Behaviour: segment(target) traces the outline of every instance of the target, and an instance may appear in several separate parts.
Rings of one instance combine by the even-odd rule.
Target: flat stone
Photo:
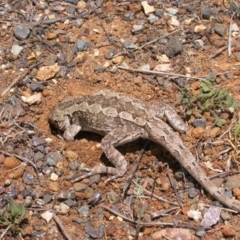
[[[23,40],[27,38],[28,37],[30,33],[30,29],[26,26],[21,24],[18,25],[13,28],[13,30],[14,36],[19,40]]]

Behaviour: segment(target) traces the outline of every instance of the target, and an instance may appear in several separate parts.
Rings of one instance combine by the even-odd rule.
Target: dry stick
[[[31,165],[35,170],[37,174],[38,181],[40,182],[39,173],[37,168],[35,164],[29,160],[28,159],[16,154],[11,154],[2,150],[0,150],[1,153],[7,156],[14,157],[19,159],[24,162],[26,162],[26,163]]]
[[[122,195],[124,199],[127,190],[130,186],[135,173],[137,170],[141,159],[150,141],[148,140],[145,144],[144,146],[139,153],[139,154],[135,162],[135,164],[132,168],[131,172],[127,179],[123,189],[123,195]]]
[[[232,41],[231,43],[232,38],[231,40],[231,34],[232,20],[235,15],[235,14],[234,12],[232,16],[231,17],[230,22],[229,26],[230,24],[229,28],[228,37],[228,56],[231,56],[231,49]]]
[[[152,197],[152,196],[156,198],[157,200],[171,204],[179,207],[179,205],[174,203],[171,201],[166,200],[161,197],[160,197],[155,194],[151,192],[153,191],[149,191],[144,188],[143,190],[144,192],[145,193],[150,196]],[[135,184],[139,186],[139,184],[138,184],[134,181],[133,180],[134,184]]]
[[[5,95],[16,83],[20,80],[21,76],[18,76],[6,89],[2,92],[1,96]]]
[[[202,229],[201,227],[197,227],[189,225],[183,224],[174,223],[160,222],[150,222],[146,223],[140,222],[140,226],[143,227],[163,226],[170,226],[174,227],[187,228],[197,230]],[[129,218],[128,218],[120,213],[104,205],[101,205],[101,207],[110,212],[122,218],[122,219],[127,221],[133,224],[137,224],[137,222]]]
[[[150,215],[151,217],[151,219],[159,218],[161,216],[166,216],[166,214],[174,210],[176,210],[180,208],[178,207],[170,207],[172,208],[162,210],[155,212]]]
[[[53,213],[53,217],[55,221],[60,228],[63,234],[68,240],[72,240],[72,239],[69,235],[62,223],[60,219],[54,214]]]
[[[167,175],[171,184],[172,188],[173,187],[177,200],[178,203],[181,208],[182,208],[182,206],[179,195],[178,194],[177,187],[176,189],[176,184],[173,183],[175,182],[173,182],[169,172],[169,167],[167,163]]]
[[[128,68],[120,66],[118,66],[118,68],[133,72],[138,72],[150,74],[165,75],[175,76],[178,77],[189,78],[199,80],[205,80],[205,78],[199,77],[195,77],[189,76],[178,74],[166,72],[158,71],[147,70],[133,69]]]
[[[176,30],[166,35],[160,37],[144,44],[141,46],[135,49],[132,50],[136,51],[134,50],[140,50],[148,45],[149,45],[163,38],[165,38],[171,35],[180,31],[180,29],[178,30]]]
[[[0,237],[0,240],[2,240],[3,239],[5,234],[7,233],[9,229],[12,225],[9,225],[4,231]]]

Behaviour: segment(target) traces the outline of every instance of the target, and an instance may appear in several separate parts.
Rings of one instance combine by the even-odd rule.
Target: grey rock
[[[174,36],[170,37],[170,38],[166,48],[166,54],[169,58],[173,58],[175,56],[179,54],[183,51],[183,46],[178,37],[177,36]]]
[[[203,19],[210,19],[210,17],[212,13],[212,12],[211,8],[207,7],[205,8],[204,8],[201,14]]]
[[[223,24],[216,23],[213,28],[215,33],[222,37],[226,35],[227,33],[227,26]]]
[[[79,162],[77,161],[75,161],[73,162],[69,165],[69,168],[72,170],[77,170],[79,166]]]
[[[28,196],[31,196],[31,194],[33,190],[34,189],[29,188],[26,188],[22,193],[22,195],[24,198]]]
[[[76,44],[78,51],[84,51],[88,49],[89,45],[89,43],[85,40],[77,40]]]
[[[115,73],[118,71],[118,67],[114,66],[110,69],[110,72],[114,74]]]
[[[33,136],[32,139],[32,143],[33,147],[38,147],[36,146],[45,145],[43,146],[47,145],[47,144],[44,139],[40,138],[37,136]]]
[[[74,199],[76,198],[76,195],[74,191],[63,191],[59,192],[59,194],[57,195],[57,199],[59,200]]]
[[[102,224],[99,225],[98,230],[97,232],[95,229],[96,228],[92,228],[94,227],[88,223],[88,224],[85,225],[85,231],[91,238],[96,239],[100,239],[104,236],[105,230],[105,226]]]
[[[177,171],[179,172],[175,172],[174,176],[176,179],[178,181],[183,179],[183,172],[181,171]]]
[[[199,190],[195,188],[192,188],[192,187],[188,190],[188,194],[189,198],[193,199],[194,198],[198,195],[199,195]]]
[[[60,170],[56,169],[55,168],[55,173],[59,178],[62,174],[62,172]]]
[[[132,11],[128,11],[124,14],[123,19],[126,21],[131,21],[135,19],[135,13]]]
[[[63,202],[69,207],[73,207],[76,206],[76,202],[71,199],[68,199]]]
[[[240,188],[240,174],[236,175],[235,175],[227,177],[227,181],[225,185],[227,189]]]
[[[240,53],[239,51],[236,55],[236,58],[239,62],[240,58]]]
[[[194,45],[195,49],[200,50],[203,48],[204,44],[204,42],[200,39],[198,39],[194,41]]]
[[[42,160],[40,160],[36,162],[36,165],[38,169],[42,169],[45,164]]]
[[[140,70],[145,71],[149,71],[150,69],[150,65],[149,64],[145,64],[146,65],[142,65],[140,68]]]
[[[75,27],[79,28],[83,25],[84,21],[83,19],[79,19],[72,21],[72,23]]]
[[[90,198],[88,200],[89,205],[93,206],[96,205],[100,200],[101,202],[102,196],[103,195],[99,192],[95,192],[93,196]]]
[[[104,56],[106,60],[107,59],[110,60],[116,55],[117,51],[115,48],[108,48]]]
[[[90,186],[95,183],[99,183],[101,179],[101,175],[100,174],[96,174],[92,176],[91,176],[89,180],[89,186]]]
[[[178,13],[178,9],[176,8],[168,8],[166,9],[167,13],[169,13],[171,15],[176,15]]]
[[[44,158],[44,154],[38,151],[38,152],[35,153],[33,157],[34,161],[35,162],[36,162],[43,159]]]
[[[15,36],[18,40],[22,40],[27,39],[30,33],[30,29],[26,26],[21,24],[18,25],[13,28],[14,37]]]
[[[105,195],[107,195],[109,200],[114,204],[120,201],[121,200],[121,196],[116,193],[116,192],[112,190]]]
[[[32,205],[33,201],[32,197],[31,196],[27,196],[25,200],[24,201],[24,206],[26,207],[30,207]]]
[[[41,199],[37,198],[36,200],[35,198],[35,202],[38,206],[39,205],[43,206],[45,203],[43,199]]]
[[[49,194],[44,194],[43,197],[43,201],[46,203],[48,203],[52,201],[53,197],[53,195]]]
[[[157,17],[162,18],[164,15],[164,10],[162,9],[156,9],[154,13]]]
[[[12,47],[11,52],[13,55],[18,56],[22,51],[23,49],[24,48],[18,45],[14,44]]]
[[[130,49],[134,49],[138,48],[137,45],[133,44],[129,39],[127,39],[123,41],[122,44],[124,48]]]
[[[49,167],[50,166],[45,166],[42,171],[42,173],[46,175],[50,175],[53,171],[53,168]]]
[[[75,9],[72,7],[67,7],[66,10],[67,13],[73,15],[75,13]]]
[[[190,13],[194,12],[195,10],[195,6],[191,5],[188,5],[187,7],[187,11]]]
[[[89,214],[90,206],[86,205],[78,209],[77,210],[80,216],[85,217],[87,217]]]
[[[28,185],[33,185],[34,183],[34,176],[27,172],[24,172],[23,177],[23,182]]]
[[[85,189],[89,186],[85,184],[80,182],[78,182],[74,184],[73,187],[75,191],[80,192],[85,190]]]
[[[141,32],[143,29],[143,25],[133,25],[132,32],[133,33]]]
[[[48,165],[52,166],[56,166],[58,162],[62,160],[63,158],[62,154],[58,151],[59,152],[50,152],[47,156],[47,161],[46,161]]]
[[[129,69],[129,65],[125,62],[123,62],[119,65],[122,67]]]
[[[206,233],[206,231],[202,230],[200,230],[196,232],[196,236],[200,237],[204,237],[204,236]]]
[[[31,194],[32,197],[37,198],[42,198],[44,194],[40,189],[36,188],[35,190],[34,188]]]
[[[106,68],[102,67],[95,67],[94,70],[95,71],[99,73],[101,73],[105,72]]]
[[[204,118],[196,118],[192,123],[193,126],[196,127],[200,127],[205,128],[206,126],[206,119]]]
[[[87,218],[79,218],[74,221],[79,224],[90,222],[89,221],[89,219]]]
[[[181,78],[177,78],[174,80],[177,85],[183,88],[188,86],[189,84],[185,79]]]
[[[43,91],[44,87],[42,83],[34,81],[33,81],[29,84],[27,84],[27,87],[31,89],[33,91]]]
[[[57,56],[52,54],[48,56],[44,59],[43,65],[48,66],[54,65],[57,59]]]
[[[150,16],[148,18],[149,23],[152,24],[160,19],[156,16],[152,14],[150,14]]]
[[[64,0],[65,2],[70,3],[76,5],[78,2],[78,0]]]

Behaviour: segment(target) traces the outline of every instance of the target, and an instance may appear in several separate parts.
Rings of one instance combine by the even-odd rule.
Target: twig
[[[165,199],[163,199],[163,198],[158,196],[150,191],[149,191],[144,188],[143,191],[144,189],[144,193],[148,194],[147,195],[155,197],[157,200],[171,204],[176,206],[180,206],[178,204],[171,202],[173,201],[169,201]],[[134,184],[139,185],[134,181],[133,180]]]
[[[189,78],[199,80],[206,80],[203,78],[199,77],[195,77],[189,76],[178,74],[166,72],[158,71],[146,70],[136,69],[132,69],[120,66],[118,66],[118,68],[129,71],[134,72],[138,72],[150,74],[165,75],[175,76],[178,77]]]
[[[6,89],[2,92],[1,96],[5,95],[16,83],[20,80],[21,76],[18,76]]]
[[[140,50],[148,45],[149,45],[155,42],[161,40],[159,39],[165,38],[171,35],[180,31],[180,29],[176,30],[168,34],[155,39],[151,41],[146,43],[139,47],[133,50]]]
[[[231,48],[232,42],[231,39],[232,41],[231,36],[231,32],[232,28],[231,30],[232,24],[232,20],[236,13],[235,11],[232,16],[231,16],[229,29],[228,40],[228,56],[231,56]]]
[[[1,240],[5,237],[4,236],[8,231],[12,225],[9,225],[4,231],[0,237],[0,240]]]
[[[127,190],[130,186],[135,173],[137,170],[141,159],[150,141],[148,140],[145,144],[144,146],[139,153],[139,154],[135,162],[135,164],[132,168],[131,172],[127,179],[123,189],[123,195],[122,195],[124,199]]]
[[[173,182],[169,172],[169,166],[167,163],[167,175],[171,184],[172,188],[173,187],[177,200],[178,203],[181,208],[182,208],[182,206],[179,195],[178,194],[177,187],[176,189],[176,184]]]
[[[170,226],[174,227],[187,228],[196,230],[203,229],[202,227],[197,227],[187,224],[189,225],[176,223],[158,222],[150,222],[146,223],[140,222],[140,226],[143,227],[163,226]],[[128,218],[120,213],[104,205],[101,205],[104,209],[122,218],[122,219],[127,221],[133,224],[137,224],[137,222],[133,220]]]
[[[53,218],[57,224],[60,228],[63,234],[68,240],[72,240],[72,239],[69,235],[62,223],[60,219],[54,214],[53,213]]]

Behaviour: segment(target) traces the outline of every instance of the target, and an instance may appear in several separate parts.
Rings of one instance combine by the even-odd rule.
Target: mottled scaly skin
[[[115,167],[101,167],[75,179],[73,182],[77,181],[97,173],[106,173],[112,175],[107,181],[123,176],[127,169],[127,163],[124,157],[115,147],[122,145],[140,138],[149,139],[165,147],[180,163],[199,183],[205,189],[217,200],[230,208],[240,212],[240,203],[225,196],[207,177],[197,163],[191,152],[186,148],[178,134],[173,131],[161,118],[165,115],[173,128],[180,132],[184,132],[188,129],[177,114],[169,105],[158,103],[151,105],[136,99],[130,98],[124,95],[104,90],[95,94],[81,97],[73,97],[60,102],[51,112],[49,118],[49,122],[54,126],[63,132],[64,140],[72,141],[79,131],[90,131],[100,134],[104,136],[101,143],[104,152]]]

